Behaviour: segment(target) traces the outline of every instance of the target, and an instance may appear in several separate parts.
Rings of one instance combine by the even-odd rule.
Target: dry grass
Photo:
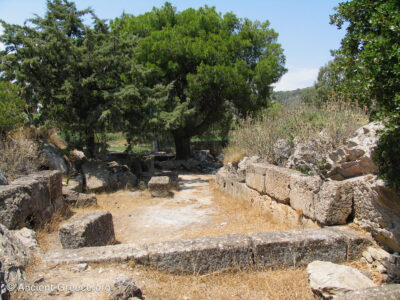
[[[19,139],[10,139],[5,143],[4,148],[0,153],[0,167],[3,171],[9,182],[15,179],[29,174],[38,170],[41,163],[39,156],[39,145],[35,142],[31,140],[23,138]]]
[[[274,151],[278,140],[286,140],[292,143],[296,138],[301,141],[314,140],[322,130],[323,130],[330,140],[329,147],[337,148],[361,126],[367,124],[369,120],[367,112],[356,105],[341,101],[331,101],[320,105],[320,107],[307,105],[306,104],[283,106],[279,104],[275,104],[265,111],[257,118],[248,117],[240,122],[239,128],[233,131],[231,140],[227,148],[224,152],[230,156],[234,156],[235,151],[241,154],[244,153],[248,156],[257,155],[275,164],[283,163]]]
[[[191,275],[174,275],[141,267],[136,267],[133,273],[133,277],[138,282],[142,282],[142,290],[146,298],[154,300],[158,299],[169,300],[185,299],[187,300],[208,299],[223,300],[244,299],[248,300],[273,299],[313,299],[306,272],[304,269],[266,270],[248,270],[244,271],[236,270],[227,270],[201,276]]]
[[[246,152],[234,146],[230,146],[232,147],[228,147],[224,152],[224,165],[228,164],[226,163],[231,163],[232,165],[237,166],[240,161],[246,156]]]

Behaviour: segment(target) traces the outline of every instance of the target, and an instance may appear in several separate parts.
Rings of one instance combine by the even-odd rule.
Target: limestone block
[[[348,218],[352,212],[353,197],[353,193],[351,185],[345,181],[325,181],[321,186],[318,196],[314,198],[314,218],[320,223],[324,225],[335,225],[346,224]]]
[[[367,299],[369,300],[396,299],[400,299],[400,284],[388,284],[390,285],[385,285],[377,287],[356,290],[352,291],[342,294],[338,295],[337,300],[363,300]]]
[[[350,291],[366,288],[376,287],[372,280],[365,276],[358,270],[349,266],[340,265],[325,261],[314,261],[307,266],[307,271],[311,288],[314,294],[325,299],[335,299],[339,294]]]
[[[290,191],[290,179],[292,175],[297,173],[297,172],[289,169],[272,165],[268,165],[266,169],[265,178],[265,193],[272,197],[278,201],[284,203],[289,204],[290,198],[289,199]]]
[[[292,174],[290,181],[290,204],[293,209],[300,211],[306,216],[312,219],[315,219],[315,203],[318,198],[318,194],[322,181],[319,176],[308,176],[297,172]]]
[[[60,240],[63,248],[75,248],[95,246],[102,246],[113,243],[115,239],[114,229],[111,212],[101,211],[94,211],[80,216],[76,219],[65,224],[59,229]]]
[[[327,260],[337,262],[347,261],[347,244],[346,240],[342,235],[326,229],[306,229],[304,230],[294,230],[279,232],[253,233],[249,234],[253,245],[254,259],[257,266],[269,267],[280,266],[288,266],[292,267],[303,266],[315,260]]]
[[[240,234],[225,235],[210,237],[205,237],[173,241],[149,245],[148,248],[150,265],[162,269],[175,273],[205,273],[217,270],[236,267],[246,268],[252,264],[252,253],[250,249],[250,240],[246,237]]]
[[[148,184],[148,187],[153,197],[165,197],[169,196],[169,191],[171,187],[170,180],[171,179],[167,176],[157,176],[151,178]]]
[[[252,163],[247,166],[246,173],[246,183],[249,187],[258,191],[259,193],[264,194],[265,192],[265,178],[266,170],[269,166],[267,164],[257,163]]]

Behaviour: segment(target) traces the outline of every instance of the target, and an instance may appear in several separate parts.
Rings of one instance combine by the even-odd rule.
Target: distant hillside
[[[273,93],[272,99],[285,105],[292,103],[299,103],[304,95],[308,94],[315,88],[313,87],[308,87],[306,88],[293,90],[291,91],[278,91]]]

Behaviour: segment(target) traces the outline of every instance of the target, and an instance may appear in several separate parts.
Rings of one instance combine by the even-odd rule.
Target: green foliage
[[[99,135],[99,139],[104,146],[104,132],[110,128],[124,127],[124,114],[129,112],[135,116],[138,125],[142,120],[139,112],[153,90],[145,85],[147,74],[133,62],[133,54],[137,41],[135,37],[123,35],[116,31],[111,31],[105,21],[100,19],[89,9],[79,11],[73,2],[65,0],[48,0],[45,17],[36,16],[28,21],[25,26],[11,25],[1,21],[4,31],[0,38],[7,48],[0,53],[2,76],[8,80],[15,80],[21,87],[22,93],[32,111],[40,112],[39,122],[43,124],[50,123],[61,129],[70,145],[86,149],[89,155],[94,156],[97,151],[95,133]],[[89,15],[93,25],[85,25],[84,20]]]
[[[207,131],[211,125],[230,118],[227,114],[237,113],[244,115],[266,105],[272,91],[271,84],[277,81],[285,71],[283,51],[277,41],[277,33],[269,28],[269,22],[253,22],[247,19],[239,19],[233,13],[228,13],[223,16],[216,12],[215,8],[205,7],[178,12],[169,2],[162,7],[138,16],[124,14],[112,23],[112,28],[120,32],[137,35],[140,39],[135,57],[136,61],[154,70],[150,76],[154,84],[170,85],[169,97],[154,103],[151,107],[155,117],[149,123],[156,129],[169,131],[174,137],[177,148],[177,156],[187,157],[188,144],[192,136],[200,135]]]
[[[383,133],[382,139],[378,148],[377,159],[382,175],[398,186],[400,182],[399,158],[400,152],[398,144],[400,133],[400,76],[400,2],[396,0],[379,0],[375,1],[363,0],[354,0],[341,3],[337,9],[337,13],[331,16],[331,23],[336,24],[338,28],[347,25],[347,33],[342,41],[341,48],[334,53],[348,87],[352,88],[354,97],[372,108],[375,116],[385,121],[387,128]]]
[[[6,135],[9,131],[14,129],[22,123],[24,119],[24,113],[25,101],[19,97],[18,92],[18,88],[15,84],[5,81],[0,81],[0,135]]]

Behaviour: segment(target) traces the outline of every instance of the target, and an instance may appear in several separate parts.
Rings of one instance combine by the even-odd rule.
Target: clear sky
[[[278,41],[282,44],[286,57],[286,68],[289,70],[277,84],[275,90],[291,90],[311,86],[317,78],[319,68],[324,65],[331,59],[330,50],[339,48],[341,40],[346,32],[337,30],[335,26],[329,24],[329,15],[334,13],[334,8],[342,1],[336,0],[234,0],[169,0],[172,4],[181,10],[191,7],[197,8],[204,5],[213,6],[220,12],[233,12],[238,16],[260,21],[269,20],[273,29],[279,33]],[[79,10],[89,7],[93,8],[98,16],[105,19],[112,19],[120,15],[123,11],[135,15],[150,11],[154,6],[159,7],[166,1],[160,0],[74,0]],[[28,18],[36,14],[43,16],[46,6],[46,0],[0,0],[0,18],[8,23],[21,24]]]

